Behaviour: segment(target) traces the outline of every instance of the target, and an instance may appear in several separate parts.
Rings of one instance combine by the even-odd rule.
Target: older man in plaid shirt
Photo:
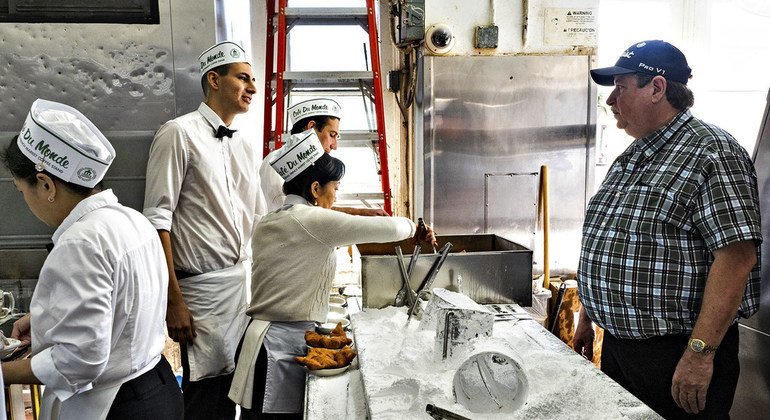
[[[602,370],[665,418],[686,418],[696,414],[708,418],[728,418],[739,375],[737,319],[755,314],[759,304],[759,247],[761,236],[756,174],[750,157],[728,132],[693,117],[689,110],[693,103],[693,94],[686,85],[692,73],[682,52],[663,40],[636,43],[622,54],[615,66],[590,71],[595,83],[615,87],[607,100],[620,128],[636,139],[614,162],[596,195],[588,202],[578,277],[582,308],[574,342],[575,351],[592,358],[593,332],[591,320],[606,329],[602,352]]]

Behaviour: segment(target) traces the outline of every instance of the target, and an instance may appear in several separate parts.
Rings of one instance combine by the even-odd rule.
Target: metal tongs
[[[427,227],[424,222],[423,218],[419,217],[418,220],[417,228],[415,232],[415,242],[419,241],[418,235],[419,237],[419,233],[423,231],[427,231]],[[433,250],[433,253],[436,254],[437,252],[435,246],[432,246]]]
[[[416,294],[411,288],[410,281],[410,277],[420,253],[420,246],[416,244],[407,269],[404,265],[402,250],[400,246],[396,246],[395,250],[403,283],[401,288],[397,294],[394,302],[394,306],[399,307],[404,305],[411,307],[416,299]]]
[[[416,292],[416,299],[412,304],[408,313],[408,319],[411,319],[419,303],[421,295],[426,291],[429,290],[439,271],[452,247],[452,243],[448,242],[441,248],[440,255],[431,268],[422,283],[420,287]]]
[[[433,419],[438,420],[470,420],[470,419],[448,410],[447,410],[430,403],[426,405],[426,411]]]

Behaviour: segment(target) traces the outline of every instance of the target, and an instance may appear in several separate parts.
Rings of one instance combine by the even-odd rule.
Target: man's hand
[[[579,318],[578,324],[575,331],[573,339],[573,349],[579,354],[591,362],[593,357],[593,347],[595,334],[592,323],[584,308],[581,308]]]
[[[718,345],[733,322],[742,299],[751,270],[757,262],[757,244],[752,240],[731,243],[714,251],[714,260],[709,270],[704,291],[701,309],[691,335],[713,345]],[[678,363],[672,379],[671,395],[678,406],[690,414],[696,414],[705,409],[708,388],[713,375],[713,367],[714,353],[706,354],[699,354],[687,348]]]
[[[671,395],[678,406],[690,414],[696,414],[705,409],[708,388],[713,374],[713,364],[714,354],[697,354],[687,349],[684,353],[677,366],[672,379]]]
[[[197,335],[195,329],[193,317],[184,301],[180,300],[173,303],[170,299],[167,310],[166,320],[169,337],[181,345],[192,345],[193,341]]]
[[[173,261],[173,247],[171,243],[171,239],[170,232],[166,230],[158,230],[159,237],[163,248],[166,260],[168,272],[168,293],[166,321],[169,337],[173,340],[181,345],[186,345],[191,344],[197,335],[194,324],[193,318],[185,302],[181,292],[175,272],[175,267]]]
[[[31,319],[30,314],[27,314],[14,322],[11,337],[20,340],[22,346],[31,344]]]

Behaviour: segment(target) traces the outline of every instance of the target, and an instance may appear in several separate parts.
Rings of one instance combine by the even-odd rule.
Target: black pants
[[[671,394],[672,377],[689,339],[688,335],[665,336],[640,340],[615,338],[605,331],[601,360],[601,370],[666,419],[687,419],[692,418],[715,419],[728,419],[738,381],[740,370],[738,355],[738,328],[737,323],[729,328],[715,355],[713,375],[707,393],[705,410],[696,415],[689,414],[677,406]]]
[[[162,355],[160,360],[155,367],[142,375],[125,383],[120,387],[107,416],[107,420],[151,420],[158,419],[179,420],[183,419],[183,405],[181,392],[176,379],[167,360]]]
[[[235,416],[235,403],[228,396],[229,391],[234,374],[223,375],[196,381],[189,381],[190,374],[189,361],[186,346],[180,346],[180,350],[183,372],[182,390],[184,399],[184,420],[233,420]]]

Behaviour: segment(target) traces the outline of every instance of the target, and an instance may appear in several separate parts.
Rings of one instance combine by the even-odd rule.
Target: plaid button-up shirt
[[[760,218],[756,174],[750,157],[728,132],[693,118],[688,110],[676,116],[667,126],[636,141],[615,160],[599,190],[589,203],[583,228],[583,239],[578,273],[580,298],[590,318],[617,338],[646,338],[670,334],[690,334],[698,316],[709,268],[713,260],[713,251],[737,241],[754,240],[758,245],[761,241]],[[752,271],[737,316],[748,317],[758,310],[760,287],[759,261]]]

